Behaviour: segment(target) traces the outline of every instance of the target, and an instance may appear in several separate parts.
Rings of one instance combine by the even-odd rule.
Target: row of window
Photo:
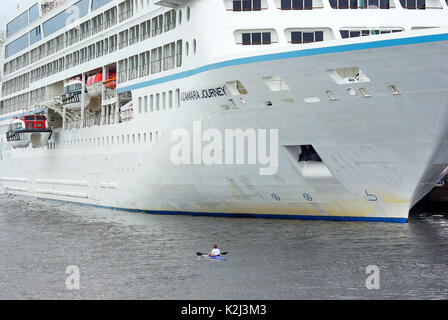
[[[116,34],[93,45],[70,54],[65,57],[54,61],[32,71],[31,78],[28,73],[4,83],[2,87],[2,95],[7,95],[28,88],[31,80],[35,81],[40,78],[49,76],[61,71],[117,50],[118,44]],[[101,20],[96,16],[83,25],[87,27],[72,29],[42,45],[4,65],[4,69],[6,73],[10,73],[29,65],[31,56],[31,64],[53,53],[63,49],[64,45],[69,46],[79,41],[82,30],[88,30],[87,24],[92,23],[92,26],[97,26],[101,29]],[[0,103],[1,114],[20,109],[25,105],[31,104],[42,101],[46,94],[41,92],[40,88],[31,92],[7,99]],[[137,32],[140,27],[141,33],[139,38],[143,40],[150,34],[151,26],[151,21],[159,27],[164,18],[167,23],[162,27],[166,31],[171,30],[176,24],[176,11],[173,10],[168,12],[163,16],[156,17],[153,21],[150,19],[136,27],[134,26],[133,32]],[[156,65],[162,64],[165,71],[174,65],[179,66],[182,64],[182,45],[180,44],[175,58],[171,55],[165,57],[163,62],[154,62],[154,71],[159,69]],[[113,7],[103,13],[105,21],[104,26],[109,27],[116,19],[117,8]],[[149,74],[147,67],[150,63],[149,56],[143,57],[144,53],[142,55],[139,77]],[[177,15],[178,23],[182,24],[182,12],[180,9]],[[125,0],[123,10],[133,5],[128,1]],[[189,7],[187,9],[187,21],[190,20],[191,11]],[[194,53],[196,53],[196,40],[193,40],[193,47]],[[189,44],[187,41],[186,46],[186,56],[189,52]],[[158,27],[154,34],[161,34]],[[140,7],[143,8],[143,1],[141,1]],[[135,74],[134,69],[130,74]],[[148,0],[146,6],[150,5]]]
[[[323,41],[323,31],[316,31],[306,32],[295,31],[291,32],[291,43],[295,44],[310,43],[314,42]]]
[[[271,32],[254,32],[252,33],[242,33],[242,44],[245,45],[261,45],[270,44],[272,43],[271,38]]]
[[[288,31],[286,36],[290,36],[288,42],[294,44],[303,44],[324,41],[325,32],[322,30],[311,30],[307,31],[303,30],[304,31]],[[273,31],[268,31],[262,32],[241,32],[241,42],[238,44],[247,45],[268,45],[276,42],[272,40],[274,38]],[[349,38],[362,36],[366,36],[400,32],[404,29],[396,28],[382,28],[380,29],[342,29],[340,32],[342,38]],[[330,36],[327,35],[325,40],[329,40]],[[330,38],[334,40],[334,37]]]
[[[138,114],[152,112],[176,108],[179,108],[181,99],[180,94],[180,89],[176,89],[175,91],[170,90],[170,91],[160,93],[152,94],[148,96],[140,97],[138,99]]]
[[[424,0],[400,0],[400,2],[403,8],[412,9],[425,9],[426,7],[426,1]],[[448,5],[448,0],[447,3]]]
[[[281,3],[281,9],[284,10],[309,10],[313,9],[313,0],[282,0]]]
[[[14,59],[4,64],[4,73],[5,75],[21,69],[33,63],[37,62],[78,42],[105,29],[109,28],[117,23],[117,8],[114,7],[106,11],[83,23],[78,27],[73,28],[66,32],[50,40]],[[31,44],[33,44],[41,39],[41,28],[39,26],[30,31]],[[28,42],[25,45],[22,42],[20,51],[28,46]],[[28,39],[28,34],[25,35]],[[16,49],[14,53],[18,52]]]
[[[21,30],[34,21],[39,18],[39,8],[38,4],[35,4],[28,10],[24,12],[14,19],[8,23],[7,22],[6,29],[6,33],[7,37]]]
[[[80,0],[74,4],[70,7],[54,16],[49,19],[42,24],[43,28],[44,37],[47,37],[55,33],[64,28],[68,25],[80,19],[88,14],[89,10],[89,6],[90,0]],[[74,12],[76,12],[76,17],[74,17]]]
[[[47,56],[59,51],[106,29],[116,24],[117,22],[117,7],[114,7],[106,11],[81,24],[78,28],[74,28],[36,48],[25,54],[4,65],[4,73],[7,74],[18,70],[26,66],[31,62],[32,63],[39,61]],[[41,34],[40,25],[30,32],[31,44],[35,43],[41,39]],[[131,2],[126,1],[121,4],[122,10],[126,10],[127,18],[131,17],[132,7]],[[172,14],[166,16],[168,17],[169,25],[165,30],[174,28],[172,21],[171,23]],[[20,50],[13,47],[15,53],[27,47],[28,43],[24,46],[21,44],[28,41],[23,41],[19,43],[20,45]],[[142,30],[144,34],[150,30],[145,32],[146,28],[145,26]],[[124,20],[123,16],[120,20]]]
[[[329,0],[330,6],[334,9],[366,9],[373,8],[388,9],[396,7],[393,0]],[[276,8],[283,10],[310,10],[318,8],[323,8],[323,0],[275,0]],[[251,11],[260,11],[267,8],[267,0],[233,0],[231,3],[231,8],[230,10],[238,12]],[[432,2],[439,0],[399,0],[403,8],[408,9],[416,9],[441,8],[441,6],[436,5]],[[427,1],[432,1],[430,6]],[[448,3],[448,0],[444,0]]]
[[[53,150],[75,148],[91,148],[105,146],[110,146],[132,144],[138,144],[147,143],[158,142],[166,136],[157,130],[153,132],[136,133],[123,135],[89,138],[71,140],[67,140],[62,142],[50,141],[47,146],[48,150]]]
[[[376,29],[364,29],[360,30],[340,30],[340,31],[342,38],[351,38],[363,36],[367,36],[374,35],[392,33],[401,32],[404,30],[400,29],[388,29],[390,30],[384,29],[380,29],[382,30]]]
[[[177,13],[175,9],[170,11],[129,28],[129,29],[119,32],[118,36],[119,46],[119,50],[133,44],[147,39],[153,36],[159,35],[163,33],[172,30],[176,27],[176,17]]]
[[[262,1],[260,0],[233,0],[233,11],[260,11],[262,8]]]
[[[78,65],[106,55],[117,50],[117,35],[115,35],[76,51],[66,56],[35,69],[29,73],[20,76],[5,82],[2,88],[2,94],[7,95],[28,88],[30,83],[37,81]],[[175,43],[168,44],[163,47],[163,57],[162,54],[162,47],[152,50],[152,61],[147,57],[141,55],[141,63],[139,66],[139,58],[131,59],[128,67],[127,61],[120,70],[119,79],[122,82],[145,76],[174,68],[182,66],[182,40],[177,41],[177,51]],[[121,35],[128,32],[136,37],[131,39],[139,40],[138,31],[141,25],[143,30],[149,30],[150,19],[142,24],[134,26],[127,30],[120,32]],[[173,11],[164,14],[172,17]],[[144,32],[141,36],[145,36]]]
[[[76,43],[113,26],[117,23],[117,7],[113,7],[85,22],[78,27],[73,28],[58,37],[54,38],[24,54],[4,64],[4,74],[6,75],[21,69],[31,64],[41,60],[48,56],[71,46]],[[176,27],[177,17],[177,10],[172,10],[119,33],[119,48],[121,49],[137,42],[145,40],[152,36],[155,36],[171,30]],[[30,32],[29,36],[27,34],[10,44],[12,46],[6,48],[11,55],[20,51],[27,47],[30,40],[32,45],[41,39],[41,32],[40,25]],[[133,3],[128,0],[123,2],[119,5],[120,11],[125,13],[125,15],[121,14],[118,18],[119,22],[124,21],[132,16],[133,8]],[[178,10],[178,19],[180,25],[182,21],[182,11]],[[187,18],[189,21],[190,9],[187,7]]]
[[[30,84],[29,77],[29,73],[26,73],[8,81],[5,81],[2,85],[2,95],[5,96],[10,94],[16,92],[29,88],[29,82]]]
[[[144,52],[119,61],[118,64],[118,82],[121,83],[164,71],[172,69],[176,67],[181,67],[182,63],[182,53],[183,43],[181,39],[176,42],[173,42]]]
[[[11,42],[5,46],[5,57],[7,58],[25,49],[29,46],[29,37],[28,33],[27,33],[22,36]]]
[[[26,74],[5,82],[2,88],[2,94],[7,95],[28,88],[30,83],[94,59],[116,50],[117,40],[117,36],[115,35],[73,53],[50,63],[46,65],[31,71],[31,77]],[[131,57],[119,61],[118,70],[118,81],[121,83],[163,71],[169,70],[182,65],[182,40],[171,43]],[[324,32],[319,30],[313,31],[294,31],[290,32],[290,38],[289,42],[293,44],[300,44],[318,42],[324,40]],[[246,45],[266,45],[276,43],[272,39],[272,32],[243,32],[241,35],[241,44]],[[342,38],[347,38],[399,32],[403,29],[383,29],[370,29],[354,30],[340,30]],[[196,41],[194,40],[194,52],[196,52]],[[189,46],[186,42],[186,52]]]
[[[331,7],[335,9],[366,9],[371,8],[390,9],[391,7],[391,1],[389,0],[329,0]],[[426,0],[421,0],[424,1]]]
[[[0,102],[0,115],[24,109],[25,105],[26,106],[32,105],[36,103],[43,102],[45,99],[45,87],[41,87],[41,88],[33,90],[17,96],[10,98],[4,100]]]

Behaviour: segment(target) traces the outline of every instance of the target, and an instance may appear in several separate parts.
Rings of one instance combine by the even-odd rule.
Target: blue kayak
[[[208,254],[204,254],[203,256],[202,254],[202,258],[208,260],[226,261],[226,259],[221,256],[209,256]]]

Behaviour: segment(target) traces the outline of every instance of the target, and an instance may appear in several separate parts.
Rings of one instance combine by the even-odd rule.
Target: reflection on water
[[[354,222],[301,221],[153,215],[116,211],[30,198],[0,195],[0,299],[345,299],[349,298],[370,299],[448,299],[448,218],[439,215],[414,217],[406,224]],[[226,262],[200,261],[194,252],[210,250],[215,241],[221,249],[229,252]],[[366,268],[371,264],[380,268],[380,290],[366,290]],[[80,290],[66,289],[66,268],[70,265],[77,265],[80,271]]]

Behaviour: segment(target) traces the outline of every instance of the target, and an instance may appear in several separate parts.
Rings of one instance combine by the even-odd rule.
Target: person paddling
[[[215,242],[213,249],[209,254],[209,256],[213,257],[214,256],[220,256],[221,254],[220,249],[219,249],[217,244]]]

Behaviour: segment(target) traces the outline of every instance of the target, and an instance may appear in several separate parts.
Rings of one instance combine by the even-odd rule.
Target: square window
[[[252,33],[252,45],[260,45],[262,41],[261,37],[261,33]]]
[[[251,0],[243,0],[242,3],[243,11],[250,11],[252,8]]]
[[[269,32],[267,33],[263,33],[262,36],[263,44],[271,44],[271,33]]]
[[[380,0],[380,8],[383,9],[388,9],[390,8],[390,4],[389,0]]]
[[[284,10],[291,10],[291,0],[281,0],[281,9]]]
[[[311,0],[304,0],[304,6],[306,10],[311,10],[313,7],[313,1]]]
[[[307,32],[303,33],[303,43],[309,43],[314,42],[314,32]]]
[[[339,0],[339,9],[347,9],[349,8],[349,4],[348,1],[350,0]]]
[[[260,11],[261,9],[261,0],[253,0],[253,11]]]
[[[245,45],[249,45],[251,44],[251,40],[250,33],[243,33],[242,36],[242,44]]]
[[[233,11],[241,11],[242,7],[241,6],[241,1],[239,0],[235,1],[233,1]]]
[[[291,42],[294,44],[298,44],[302,43],[302,32],[291,32]]]
[[[297,10],[303,10],[303,0],[292,0],[292,9]]]
[[[349,38],[349,31],[347,30],[341,30],[340,33],[342,38]]]

